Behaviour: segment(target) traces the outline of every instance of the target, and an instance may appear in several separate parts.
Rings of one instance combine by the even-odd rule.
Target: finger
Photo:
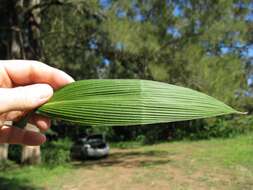
[[[14,84],[19,85],[25,85],[37,83],[46,83],[50,85],[55,89],[57,89],[65,85],[74,81],[73,78],[68,75],[64,72],[37,61],[19,60],[10,60],[6,61],[1,61],[3,64],[8,75],[11,79]]]
[[[46,139],[45,135],[32,131],[30,131],[14,127],[6,126],[4,126],[0,128],[0,143],[18,144],[22,144],[26,145],[35,146],[43,144],[46,140]]]
[[[4,113],[9,111],[30,110],[31,110],[41,105],[46,102],[52,97],[53,93],[53,89],[49,85],[45,84],[33,84],[35,85],[24,86],[26,87],[6,88],[0,88],[0,113]]]
[[[0,120],[5,121],[17,121],[23,117],[26,113],[25,111],[11,111],[6,113],[5,113],[0,116]]]
[[[35,125],[43,132],[47,130],[49,127],[50,129],[51,124],[51,120],[47,117],[35,114],[33,114],[30,119],[29,122],[30,123]]]

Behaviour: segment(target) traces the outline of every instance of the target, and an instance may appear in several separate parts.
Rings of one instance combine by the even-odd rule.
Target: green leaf
[[[55,92],[51,100],[37,110],[37,113],[67,121],[92,126],[123,126],[170,122],[188,120],[210,117],[227,114],[236,113],[240,113],[220,101],[205,94],[186,88],[159,82],[143,80],[120,79],[114,80],[109,79],[107,80],[85,80],[72,83]]]

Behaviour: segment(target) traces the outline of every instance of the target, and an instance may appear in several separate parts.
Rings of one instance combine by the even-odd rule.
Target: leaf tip
[[[248,112],[243,112],[237,111],[236,114],[247,115],[248,115]]]

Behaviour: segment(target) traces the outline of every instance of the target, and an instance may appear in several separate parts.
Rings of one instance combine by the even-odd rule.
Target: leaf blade
[[[227,114],[236,113],[241,113],[214,98],[200,92],[186,88],[159,82],[143,80],[123,79],[112,80],[114,79],[98,80],[94,79],[80,81],[70,84],[56,92],[51,100],[38,109],[38,113],[59,118],[63,120],[88,125],[112,126],[123,125],[123,126],[170,122],[188,120],[210,117]]]

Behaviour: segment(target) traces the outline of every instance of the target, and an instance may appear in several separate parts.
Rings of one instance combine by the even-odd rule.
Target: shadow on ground
[[[94,160],[78,161],[73,163],[73,165],[77,167],[81,167],[85,166],[86,167],[91,168],[95,166],[100,167],[106,167],[117,166],[130,168],[133,167],[153,167],[171,163],[172,161],[171,157],[175,155],[174,153],[170,153],[166,151],[153,151],[155,150],[142,152],[143,151],[125,151],[121,150],[123,151],[117,151],[112,153],[106,158],[98,160]]]
[[[22,180],[16,179],[15,178],[11,179],[3,177],[0,177],[0,189],[3,190],[44,190],[43,188],[35,187],[29,184],[30,183],[26,180]]]

